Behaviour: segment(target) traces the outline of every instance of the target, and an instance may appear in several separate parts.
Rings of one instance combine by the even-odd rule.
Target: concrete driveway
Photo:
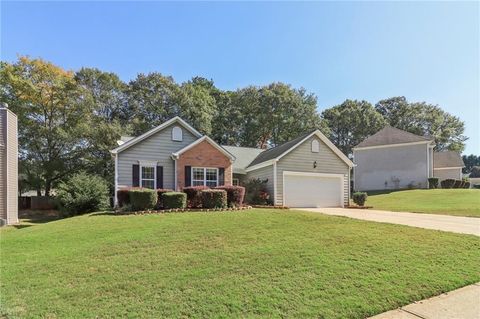
[[[321,213],[330,215],[341,216],[364,220],[404,225],[429,229],[439,230],[480,236],[480,218],[451,216],[445,215],[426,214],[403,212],[396,212],[365,209],[329,208],[295,208],[301,210]]]

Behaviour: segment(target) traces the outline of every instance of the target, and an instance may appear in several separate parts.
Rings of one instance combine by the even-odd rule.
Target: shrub
[[[246,182],[245,187],[246,192],[245,195],[245,201],[250,204],[257,205],[266,205],[271,203],[269,194],[267,188],[268,179],[263,180],[256,178],[258,179],[251,179]]]
[[[434,177],[432,178],[428,178],[428,184],[430,189],[434,189],[438,188],[439,180],[439,179]]]
[[[163,204],[165,209],[175,209],[179,208],[182,209],[186,207],[187,203],[187,194],[182,192],[175,192],[171,191],[173,192],[166,192],[162,194],[162,198]]]
[[[473,188],[478,189],[480,189],[480,184],[477,184],[473,185]]]
[[[480,166],[473,166],[471,170],[471,172],[469,176],[469,177],[473,178],[477,178],[480,177]]]
[[[223,208],[227,207],[227,193],[225,190],[219,189],[210,189],[206,190],[202,190],[202,207],[205,208]]]
[[[192,208],[196,208],[201,207],[202,203],[202,191],[210,188],[203,186],[193,186],[191,187],[184,187],[182,192],[186,193],[187,197],[187,207]]]
[[[359,206],[364,206],[364,205],[366,201],[368,196],[367,193],[363,192],[357,192],[353,193],[353,199],[354,203],[355,203]]]
[[[463,181],[461,180],[454,180],[453,188],[461,188]]]
[[[117,191],[117,205],[120,207],[122,207],[130,204],[130,190],[134,188],[122,188]]]
[[[129,196],[130,200],[130,204],[133,211],[144,210],[149,209],[153,209],[157,203],[157,195],[156,191],[151,189],[145,188],[136,188],[130,189]]]
[[[108,207],[109,199],[109,193],[108,186],[105,180],[98,176],[94,175],[90,175],[83,172],[75,174],[65,182],[61,183],[56,190],[56,198],[60,206],[62,213],[67,216],[71,216],[100,210]]]
[[[455,180],[453,179],[446,179],[442,181],[441,182],[441,187],[447,189],[452,188],[455,183]]]
[[[465,189],[469,189],[471,184],[470,183],[469,181],[465,181],[464,184],[463,188]]]
[[[157,202],[155,208],[160,209],[164,208],[164,205],[162,195],[165,193],[169,192],[173,192],[173,190],[171,189],[156,189],[157,197]]]
[[[240,207],[243,203],[243,202],[245,195],[245,188],[241,186],[220,186],[215,188],[218,189],[225,190],[227,194],[227,203],[228,207]]]

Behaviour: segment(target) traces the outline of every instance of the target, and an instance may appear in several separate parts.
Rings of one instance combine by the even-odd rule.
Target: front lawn
[[[203,213],[178,213],[138,216],[87,215],[19,229],[9,228],[1,231],[1,317],[94,318],[130,317],[134,318],[191,317],[225,317],[362,318],[480,281],[480,244],[478,237],[388,224],[376,223],[306,212],[256,209],[251,211]]]
[[[407,190],[381,193],[370,193],[366,205],[371,206],[375,209],[395,211],[454,215],[457,216],[480,217],[480,189],[430,189],[428,190]]]

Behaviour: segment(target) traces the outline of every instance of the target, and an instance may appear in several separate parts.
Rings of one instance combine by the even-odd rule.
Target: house
[[[17,118],[15,114],[9,110],[6,104],[0,105],[0,225],[19,223],[18,222],[18,148],[17,125]]]
[[[219,145],[208,136],[204,136],[179,117],[176,117],[135,138],[122,138],[117,148],[111,151],[115,161],[115,190],[128,187],[168,188],[180,190],[184,187],[204,185],[210,187],[239,184],[249,179],[259,178],[265,180],[271,200],[277,205],[300,207],[344,206],[349,204],[349,187],[350,173],[353,163],[340,151],[318,130],[313,130],[279,146],[267,150],[252,148]]]
[[[354,188],[359,191],[408,188],[428,188],[428,178],[437,177],[441,180],[448,178],[460,179],[463,162],[459,154],[455,152],[434,152],[435,144],[433,138],[420,136],[389,126],[387,126],[375,134],[369,137],[353,148],[353,154],[355,166],[354,171]]]

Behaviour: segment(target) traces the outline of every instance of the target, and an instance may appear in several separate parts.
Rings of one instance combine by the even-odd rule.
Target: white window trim
[[[143,180],[153,180],[151,179],[144,179],[142,173],[143,167],[153,167],[154,171],[153,175],[154,175],[153,179],[154,183],[154,188],[156,191],[157,187],[157,183],[156,179],[157,171],[157,165],[152,163],[153,164],[150,164],[144,163],[140,165],[139,179],[140,179],[139,183],[141,188],[143,188]]]
[[[320,144],[318,140],[317,139],[313,139],[311,142],[311,152],[314,153],[319,153],[320,151]]]
[[[216,171],[216,186],[219,186],[219,169],[215,167],[191,167],[191,185],[194,186],[194,176],[193,171],[195,169],[203,169],[204,178],[203,179],[203,186],[207,186],[206,183],[207,183],[206,174],[206,170],[209,169],[215,169]],[[199,180],[195,180],[196,181],[201,181]],[[195,185],[198,186],[202,186],[200,185]],[[208,181],[212,181],[214,180],[210,180]]]
[[[181,127],[177,125],[173,127],[171,132],[172,136],[172,141],[182,142],[183,140],[183,131]],[[174,134],[175,130],[179,130],[179,136],[177,136]]]

